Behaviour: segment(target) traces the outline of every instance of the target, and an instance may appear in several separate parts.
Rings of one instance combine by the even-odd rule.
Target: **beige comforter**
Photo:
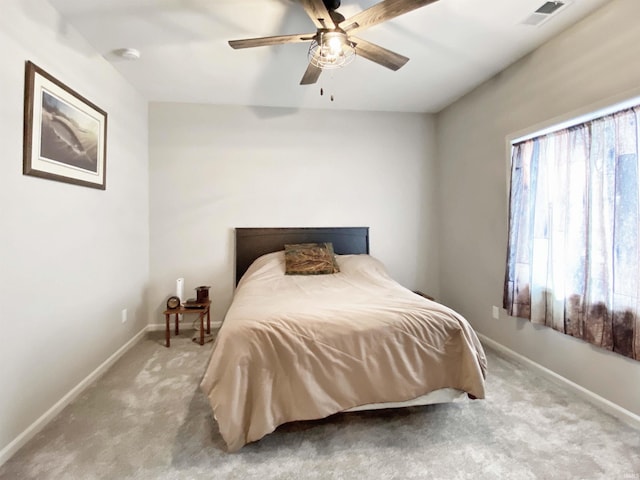
[[[243,277],[215,342],[212,355],[201,385],[211,404],[222,435],[230,451],[235,451],[247,443],[258,440],[285,422],[320,418],[363,404],[405,401],[445,387],[455,388],[484,399],[485,355],[475,333],[464,318],[447,307],[420,297],[391,279],[380,262],[368,255],[337,256],[341,272],[336,274],[309,276],[284,275],[284,253],[277,252],[258,258]]]

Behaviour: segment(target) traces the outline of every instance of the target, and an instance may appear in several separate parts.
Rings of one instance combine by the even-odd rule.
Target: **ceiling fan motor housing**
[[[330,11],[335,10],[340,7],[342,1],[338,0],[323,0],[323,2],[326,8]]]

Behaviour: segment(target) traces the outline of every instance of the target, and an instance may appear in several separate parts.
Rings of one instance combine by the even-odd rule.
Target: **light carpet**
[[[487,399],[403,409],[338,414],[322,420],[292,423],[282,426],[276,432],[234,454],[227,454],[210,408],[198,385],[210,355],[212,343],[200,346],[191,341],[188,333],[172,338],[171,349],[164,348],[162,334],[152,334],[128,352],[0,469],[0,479],[298,479],[619,479],[640,480],[640,432],[581,399],[572,392],[538,375],[535,371],[488,348]]]

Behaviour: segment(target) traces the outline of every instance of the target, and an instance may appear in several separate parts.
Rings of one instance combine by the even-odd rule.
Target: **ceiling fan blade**
[[[249,48],[263,46],[268,46],[292,43],[308,42],[314,39],[316,35],[315,33],[311,34],[302,34],[286,35],[265,37],[249,39],[236,40],[232,40],[228,42],[231,47],[235,49]]]
[[[328,29],[335,29],[336,27],[323,1],[324,0],[301,0],[300,2],[308,15],[314,23],[317,28]]]
[[[414,10],[435,2],[439,0],[385,0],[347,19],[339,24],[339,27],[350,34],[350,35]]]
[[[319,77],[322,72],[322,69],[316,66],[311,63],[310,62],[300,82],[300,85],[306,85],[315,84]]]
[[[408,62],[409,58],[359,38],[350,37],[350,39],[356,46],[356,55],[360,56],[381,65],[394,71],[398,70]]]

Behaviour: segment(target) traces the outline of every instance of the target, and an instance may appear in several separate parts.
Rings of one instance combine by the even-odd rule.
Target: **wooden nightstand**
[[[166,347],[170,347],[170,316],[175,314],[175,334],[179,335],[179,315],[192,314],[198,314],[200,323],[200,345],[204,345],[204,333],[205,335],[204,320],[206,315],[206,333],[211,334],[210,323],[210,308],[211,300],[199,303],[192,303],[193,307],[187,308],[183,306],[173,309],[168,309],[163,312],[166,320],[166,332],[165,343]]]
[[[434,297],[431,296],[424,293],[420,291],[416,290],[417,291],[413,291],[414,293],[430,300],[435,301]]]

